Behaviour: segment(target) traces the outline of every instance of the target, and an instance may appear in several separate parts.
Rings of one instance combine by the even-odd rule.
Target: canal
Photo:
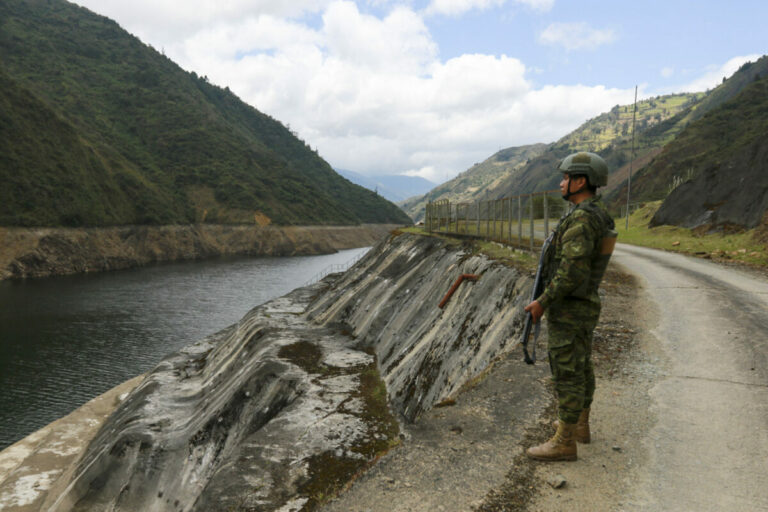
[[[0,450],[60,417],[116,385],[151,369],[166,355],[238,321],[251,308],[300,286],[331,265],[344,264],[366,252],[368,247],[319,256],[223,259],[159,265],[115,272],[0,282]]]

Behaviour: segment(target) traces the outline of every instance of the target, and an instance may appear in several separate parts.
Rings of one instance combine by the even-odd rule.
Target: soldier
[[[590,443],[589,414],[595,388],[595,380],[591,358],[592,335],[600,313],[598,289],[616,240],[613,221],[596,191],[597,187],[607,185],[607,166],[601,157],[592,153],[581,152],[567,156],[558,167],[563,176],[560,185],[562,197],[576,206],[556,226],[546,268],[549,281],[541,295],[525,307],[525,311],[531,313],[535,324],[547,310],[549,360],[558,401],[558,419],[555,423],[557,431],[549,441],[528,449],[526,453],[529,458],[548,461],[559,460],[577,460],[576,441]]]

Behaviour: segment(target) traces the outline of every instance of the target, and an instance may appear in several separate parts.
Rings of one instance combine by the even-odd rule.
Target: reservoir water
[[[302,285],[331,265],[343,264],[365,253],[369,248],[342,251],[331,255],[297,257],[229,259],[159,265],[115,272],[18,281],[0,281],[0,450],[75,409],[92,398],[125,381],[151,369],[166,355],[238,321],[249,309]]]

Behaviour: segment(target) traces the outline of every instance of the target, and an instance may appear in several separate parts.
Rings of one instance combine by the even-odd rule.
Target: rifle
[[[555,231],[552,231],[544,242],[542,248],[533,286],[531,300],[528,302],[533,302],[543,292],[544,286],[544,280],[543,271],[548,259],[548,251],[554,236]],[[533,357],[528,353],[528,342],[533,324],[533,318],[531,313],[527,312],[522,338],[522,344],[524,355],[524,360],[526,364],[534,364],[536,360],[535,346],[540,332],[541,323],[537,322],[535,326],[533,342]]]

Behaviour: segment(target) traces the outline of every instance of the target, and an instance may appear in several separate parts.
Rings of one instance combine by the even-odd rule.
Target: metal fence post
[[[544,220],[544,238],[548,237],[549,229],[549,216],[548,201],[548,197],[546,193],[543,198]]]
[[[476,215],[476,220],[475,235],[479,237],[480,229],[480,202],[478,199],[475,203]]]
[[[522,196],[518,194],[518,245],[522,246]]]
[[[449,204],[445,200],[442,206],[443,232],[447,232],[448,230],[448,208]]]
[[[529,197],[529,201],[530,209],[529,207],[530,217],[530,235],[529,240],[530,250],[533,251],[534,249],[534,199],[533,201],[534,196],[532,193]]]
[[[455,204],[453,209],[454,209],[455,214],[454,215],[455,222],[453,228],[453,233],[459,233],[459,203]]]

